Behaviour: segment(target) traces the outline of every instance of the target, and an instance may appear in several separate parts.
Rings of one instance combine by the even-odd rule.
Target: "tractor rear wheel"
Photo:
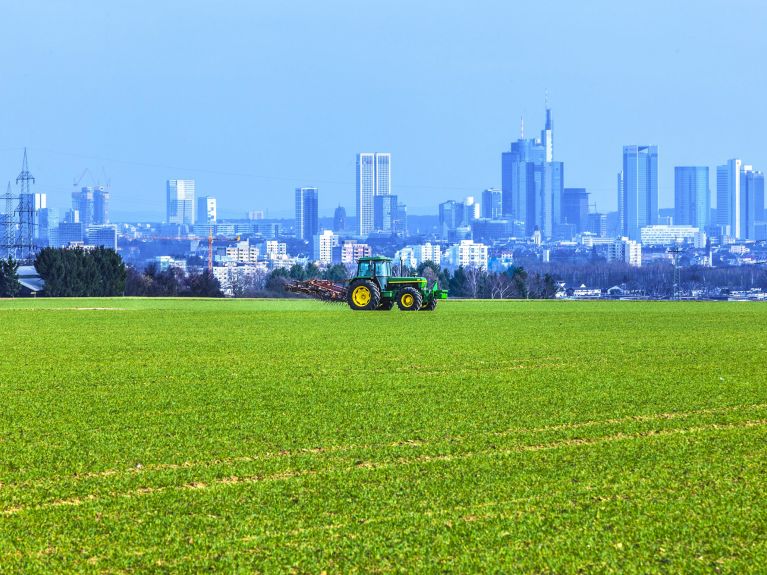
[[[432,311],[436,309],[437,303],[437,299],[432,299],[431,301],[423,305],[420,309],[420,311]]]
[[[372,281],[363,279],[355,281],[350,285],[347,294],[347,302],[350,308],[354,310],[374,310],[379,306],[380,300],[380,292],[378,286]]]
[[[397,305],[401,311],[416,311],[420,309],[422,304],[422,295],[420,291],[412,287],[406,287],[399,292],[397,296]]]

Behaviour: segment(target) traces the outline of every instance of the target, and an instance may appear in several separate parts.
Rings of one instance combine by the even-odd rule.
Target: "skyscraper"
[[[502,205],[503,215],[519,222],[524,222],[526,234],[530,236],[537,226],[545,237],[551,237],[555,225],[560,223],[564,175],[564,168],[562,162],[553,162],[553,124],[550,110],[547,106],[546,111],[546,123],[540,139],[524,139],[523,132],[520,139],[512,143],[509,151],[502,154]]]
[[[389,232],[393,231],[394,222],[397,220],[397,213],[398,197],[395,195],[378,195],[374,197],[374,230],[377,231]]]
[[[741,229],[744,239],[757,239],[756,228],[756,224],[764,220],[764,173],[755,171],[751,165],[744,165],[740,175],[741,207]]]
[[[95,210],[94,191],[94,187],[83,187],[80,191],[72,193],[72,209],[79,211],[79,221],[86,227],[94,223]]]
[[[549,238],[553,236],[555,226],[561,223],[561,210],[562,198],[564,190],[564,166],[563,162],[557,162],[549,161],[544,163],[543,189],[538,204],[536,212],[536,224],[541,230],[545,238]]]
[[[587,222],[589,210],[588,205],[588,199],[589,195],[585,188],[565,188],[563,194],[562,217],[561,223],[566,224],[572,224],[576,233],[581,233],[587,230]]]
[[[195,180],[188,180],[176,179],[174,180],[168,180],[166,186],[166,215],[167,223],[171,224],[192,225],[194,222],[195,184]]]
[[[717,167],[717,224],[721,229],[722,233],[738,239],[742,238],[740,209],[741,205],[740,174],[743,162],[739,159],[729,159],[726,164]]]
[[[499,219],[503,216],[502,205],[502,190],[498,188],[490,188],[483,191],[481,203],[481,215],[483,218],[494,219]]]
[[[361,237],[370,233],[375,228],[374,221],[374,197],[379,196],[386,196],[391,195],[391,153],[359,153],[356,157],[356,213],[358,220],[358,232]]]
[[[345,208],[339,205],[335,210],[334,215],[333,227],[333,231],[337,232],[345,230],[346,222],[346,213]]]
[[[195,224],[207,224],[216,223],[217,219],[217,202],[215,197],[209,196],[202,196],[197,199],[197,206]]]
[[[628,145],[623,147],[623,166],[622,191],[619,184],[619,202],[622,208],[623,234],[633,241],[641,241],[640,229],[644,226],[657,224],[658,214],[658,191],[657,168],[658,155],[657,146]]]
[[[319,232],[318,201],[318,189],[315,187],[301,187],[295,189],[295,221],[296,235],[297,239],[310,240]]]
[[[710,224],[710,205],[709,168],[705,166],[684,166],[675,168],[675,197],[674,224],[681,225],[690,225],[703,230]]]
[[[103,186],[94,187],[93,194],[93,223],[97,225],[105,225],[109,223],[109,211],[110,193],[108,188]]]

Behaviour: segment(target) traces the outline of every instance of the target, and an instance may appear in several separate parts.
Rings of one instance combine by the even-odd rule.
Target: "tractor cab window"
[[[391,277],[391,266],[390,262],[382,261],[378,261],[380,262],[376,262],[376,276]]]
[[[358,268],[357,277],[372,277],[372,267],[371,262],[358,262]]]

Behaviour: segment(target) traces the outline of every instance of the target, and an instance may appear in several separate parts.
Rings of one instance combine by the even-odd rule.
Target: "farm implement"
[[[348,281],[348,286],[344,286],[325,280],[311,280],[291,283],[285,286],[287,291],[308,295],[324,301],[337,302],[345,301],[352,310],[391,310],[395,304],[403,311],[433,311],[436,307],[438,300],[447,299],[448,292],[439,288],[436,282],[431,288],[427,287],[428,283],[426,277],[392,276],[391,259],[382,256],[359,258],[356,276]]]

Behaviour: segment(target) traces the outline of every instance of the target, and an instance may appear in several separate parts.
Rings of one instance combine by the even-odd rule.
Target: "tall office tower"
[[[361,237],[370,233],[375,228],[374,221],[374,197],[379,196],[386,196],[391,195],[391,153],[359,153],[356,157],[356,213],[358,220],[358,232]]]
[[[458,222],[458,226],[470,226],[472,222],[481,217],[481,205],[475,201],[474,196],[467,196],[462,203],[462,208],[460,211],[460,219]]]
[[[337,232],[345,230],[346,222],[346,213],[345,208],[339,205],[334,212],[333,231]]]
[[[624,203],[625,199],[624,190],[624,179],[623,170],[617,173],[617,184],[616,191],[617,189],[618,211],[617,213],[618,217],[618,230],[620,234],[624,233],[625,226],[624,213]]]
[[[398,196],[394,195],[380,195],[374,197],[374,231],[390,232],[393,231],[393,227],[397,217]]]
[[[79,213],[80,222],[86,227],[94,223],[95,210],[94,191],[94,187],[83,187],[80,191],[72,193],[72,209],[77,210]]]
[[[644,226],[658,224],[658,191],[657,168],[658,155],[657,146],[628,145],[623,147],[623,181],[621,197],[619,202],[622,206],[623,234],[633,241],[641,241],[640,230]]]
[[[58,225],[58,217],[55,210],[45,207],[47,208],[41,208],[38,213],[37,232],[37,247],[45,247],[52,246],[56,243],[53,240],[53,233]]]
[[[541,140],[543,144],[545,153],[544,162],[553,162],[553,125],[550,108],[546,106],[545,114],[546,116],[545,126],[541,133]]]
[[[195,224],[212,224],[217,222],[217,202],[215,197],[209,196],[204,196],[197,198],[197,206]]]
[[[710,205],[709,168],[705,166],[684,166],[675,168],[675,191],[674,224],[681,225],[687,225],[698,227],[702,232],[710,223]]]
[[[562,218],[561,223],[566,224],[572,224],[576,233],[587,231],[589,209],[588,204],[589,195],[585,188],[565,188],[563,192],[562,213]]]
[[[93,194],[93,224],[100,225],[105,225],[109,223],[109,211],[110,193],[107,187],[103,186],[94,187]]]
[[[523,133],[518,141],[511,144],[510,151],[502,153],[502,210],[504,215],[518,222],[524,222],[525,234],[530,236],[537,227],[545,237],[552,237],[554,225],[560,224],[564,169],[562,162],[553,162],[553,125],[551,117],[551,110],[547,108],[545,129],[541,133],[541,139],[524,139]]]
[[[588,213],[587,218],[586,229],[584,230],[595,234],[599,237],[607,237],[607,215],[600,213]]]
[[[460,225],[463,218],[463,204],[455,202],[453,199],[439,204],[439,216],[440,234],[443,239],[447,239],[450,231],[454,230]]]
[[[483,191],[481,203],[481,217],[491,219],[499,219],[503,216],[502,205],[502,190],[498,188],[490,188]]]
[[[544,237],[549,238],[553,236],[555,227],[561,223],[561,206],[564,189],[564,167],[563,162],[552,162],[544,163],[544,169],[543,188],[536,212],[536,223],[541,230]]]
[[[398,201],[396,208],[396,217],[393,223],[393,231],[406,237],[409,235],[407,215],[407,205]]]
[[[166,186],[167,198],[166,205],[167,223],[171,224],[192,225],[194,222],[195,184],[195,180],[188,180],[177,179],[173,180],[168,180]]]
[[[740,227],[741,221],[740,211],[741,203],[740,174],[743,162],[739,159],[729,159],[726,164],[717,167],[717,224],[721,229],[723,234],[739,239],[743,237]]]
[[[295,226],[297,239],[308,240],[312,240],[313,236],[317,235],[319,231],[318,202],[318,189],[315,187],[301,187],[295,189]]]
[[[539,141],[532,139],[521,139],[511,144],[510,151],[502,153],[502,204],[504,215],[516,221],[524,222],[526,235],[530,235],[535,228],[536,210],[536,199],[541,195],[543,187],[543,169],[545,154],[544,148]]]
[[[753,170],[753,167],[749,165],[742,166],[740,177],[741,205],[741,230],[744,235],[744,239],[749,239],[753,240],[757,239],[756,228],[757,223],[764,221],[764,173]]]

